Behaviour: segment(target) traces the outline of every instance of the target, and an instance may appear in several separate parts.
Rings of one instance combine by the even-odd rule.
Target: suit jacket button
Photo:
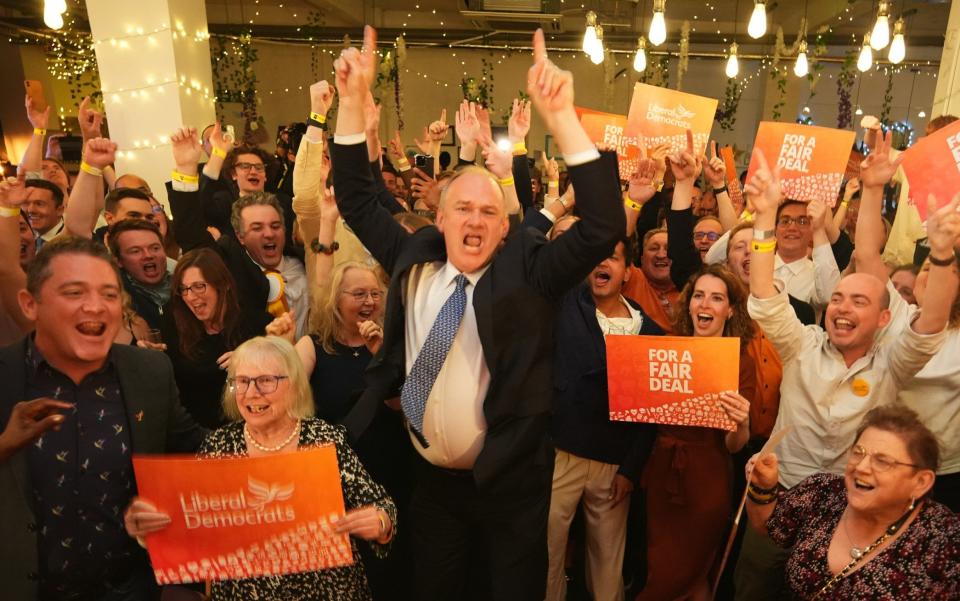
[[[32,533],[36,533],[38,530],[37,524],[32,522],[31,522],[27,524],[27,530]]]

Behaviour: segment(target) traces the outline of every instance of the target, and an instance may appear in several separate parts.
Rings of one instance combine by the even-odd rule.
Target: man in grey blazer
[[[0,350],[0,424],[5,424],[0,439],[0,580],[3,584],[3,598],[11,601],[152,599],[159,596],[145,552],[124,532],[123,513],[136,491],[131,459],[133,453],[191,452],[197,448],[205,433],[181,408],[170,362],[163,353],[112,344],[121,322],[122,307],[120,275],[107,250],[97,242],[65,236],[45,245],[28,269],[26,289],[19,292],[20,310],[37,325],[33,335]]]

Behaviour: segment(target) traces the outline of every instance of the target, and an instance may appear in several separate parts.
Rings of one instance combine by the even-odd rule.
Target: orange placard
[[[670,144],[673,152],[685,150],[687,142],[686,129],[693,131],[695,153],[704,154],[712,127],[718,102],[716,99],[694,95],[660,87],[637,83],[634,90],[628,115],[627,135],[632,136],[644,135],[646,145],[650,148],[666,143]]]
[[[960,188],[960,120],[954,122],[921,139],[905,151],[902,165],[909,184],[910,203],[916,206],[923,222],[927,217],[927,202],[930,195],[935,196],[937,208],[947,205]]]
[[[636,137],[629,137],[625,135],[627,120],[626,116],[585,109],[578,107],[576,109],[583,127],[587,134],[594,143],[614,146],[617,150],[620,179],[629,179],[637,169],[640,155]]]
[[[835,205],[848,163],[855,138],[855,132],[792,123],[760,122],[753,149],[761,151],[772,169],[775,163],[780,166],[781,189],[786,198],[803,201],[819,199],[831,207]],[[758,167],[758,161],[755,155],[751,157],[747,178],[748,183]]]
[[[331,519],[345,513],[335,446],[326,445],[312,449],[270,457],[214,459],[136,456],[133,461],[139,495],[170,516],[171,524],[163,530],[145,537],[157,583],[168,584],[246,578],[317,570],[353,564],[354,560],[348,535],[333,533]]]
[[[610,420],[707,427],[733,431],[737,427],[719,404],[719,392],[738,390],[740,340],[736,338],[716,337],[634,336],[606,335],[606,348]]]

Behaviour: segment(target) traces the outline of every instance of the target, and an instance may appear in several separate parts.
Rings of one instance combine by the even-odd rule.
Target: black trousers
[[[415,557],[415,585],[417,601],[485,600],[508,601],[542,601],[546,592],[547,556],[547,528],[550,492],[549,481],[542,489],[515,495],[486,493],[477,489],[471,472],[444,470],[420,460],[418,483],[411,498],[410,516]]]

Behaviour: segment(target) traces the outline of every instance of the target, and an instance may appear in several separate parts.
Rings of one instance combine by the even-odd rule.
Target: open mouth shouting
[[[715,320],[715,316],[709,313],[705,312],[698,312],[696,315],[696,319],[698,327],[702,329],[708,328],[712,325]]]
[[[483,237],[477,234],[466,234],[463,239],[463,245],[468,249],[475,252],[479,250],[482,246],[483,242]]]
[[[252,173],[245,177],[246,184],[248,188],[253,189],[258,189],[263,185],[264,179],[258,174]]]
[[[856,478],[853,481],[855,489],[862,491],[871,491],[876,487],[869,484],[860,479]]]
[[[856,324],[852,321],[844,317],[836,317],[833,321],[834,329],[838,332],[851,332],[856,328]]]
[[[151,259],[142,264],[143,275],[149,280],[153,280],[159,278],[162,274],[158,261]]]
[[[106,332],[107,326],[106,322],[92,320],[82,321],[74,327],[80,334],[84,336],[97,338],[102,336]]]

